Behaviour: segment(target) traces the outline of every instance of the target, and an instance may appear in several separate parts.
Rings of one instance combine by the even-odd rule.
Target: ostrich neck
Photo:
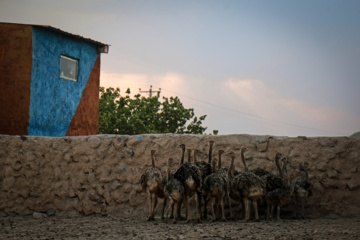
[[[151,156],[152,160],[152,167],[155,168],[155,156],[152,152]]]
[[[218,165],[218,169],[221,169],[222,166],[220,165],[222,164],[221,161],[222,161],[221,158],[222,153],[220,152],[219,151],[218,161],[219,161]]]
[[[188,161],[190,164],[191,160],[191,150],[189,148],[188,153]]]
[[[227,174],[228,180],[230,177],[230,176],[234,174],[234,168],[233,164],[234,164],[235,157],[232,157],[231,160],[230,166],[229,166]]]
[[[277,167],[281,178],[282,177],[283,179],[284,175],[281,169],[279,161],[280,158],[277,154],[275,157],[276,168]]]
[[[184,164],[185,152],[185,148],[182,148],[182,154],[181,159],[180,166]]]
[[[245,168],[246,173],[248,170],[248,168],[246,164],[244,154],[244,150],[241,150],[241,157],[243,164]]]
[[[288,177],[286,165],[288,164],[284,163],[283,170],[282,169],[283,177],[284,181],[287,187],[290,185],[289,179]]]
[[[212,154],[213,146],[214,145],[210,144],[209,153],[209,163],[213,162],[212,161]]]
[[[194,151],[194,163],[198,162],[197,161],[197,151]]]
[[[285,162],[287,161],[283,162],[283,165],[282,172],[285,177],[285,174],[287,178],[287,162]]]
[[[170,165],[169,167],[170,163],[168,161],[167,168],[167,181],[171,180],[170,179]]]
[[[308,172],[306,168],[304,166],[302,170],[305,172],[305,179],[308,180],[309,180]]]
[[[216,163],[214,160],[212,163],[212,171],[215,172],[216,170]],[[219,167],[219,169],[220,169],[220,168]]]

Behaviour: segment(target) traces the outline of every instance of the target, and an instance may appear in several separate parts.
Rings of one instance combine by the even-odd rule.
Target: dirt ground
[[[0,239],[148,239],[237,239],[360,239],[360,218],[344,218],[338,217],[315,219],[288,219],[277,221],[268,221],[262,220],[258,222],[251,221],[246,223],[236,220],[225,222],[210,222],[210,219],[206,220],[201,223],[180,221],[176,224],[172,224],[170,220],[163,220],[159,219],[149,222],[144,218],[126,217],[110,216],[93,216],[71,217],[54,216],[45,218],[35,218],[32,216],[26,216],[0,217]]]

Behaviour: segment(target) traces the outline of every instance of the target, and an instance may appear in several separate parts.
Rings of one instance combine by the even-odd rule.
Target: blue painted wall
[[[28,135],[61,137],[65,136],[75,113],[97,57],[97,46],[86,41],[52,31],[45,28],[37,27],[32,27],[32,44],[33,52],[32,73],[30,89],[30,109],[28,131]],[[77,82],[60,78],[60,55],[64,55],[78,60],[78,78]]]

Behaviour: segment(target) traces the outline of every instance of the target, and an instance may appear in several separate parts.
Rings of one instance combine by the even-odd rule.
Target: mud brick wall
[[[275,152],[281,152],[290,158],[288,173],[295,179],[304,175],[298,169],[299,162],[307,162],[309,166],[309,174],[315,190],[315,195],[309,199],[306,205],[306,213],[315,216],[331,213],[346,216],[354,216],[360,214],[360,140],[343,137],[292,138],[288,137],[273,137],[267,145],[265,141],[268,136],[234,135],[189,135],[161,134],[157,135],[100,135],[73,137],[45,137],[0,135],[0,213],[4,215],[18,214],[23,215],[46,211],[50,209],[56,210],[57,214],[147,214],[146,196],[140,186],[140,176],[151,166],[150,149],[157,149],[156,163],[165,175],[166,161],[170,156],[178,163],[182,154],[177,145],[184,143],[188,148],[202,150],[198,160],[208,160],[208,140],[214,140],[216,144],[212,156],[217,159],[217,151],[222,148],[225,152],[234,151],[236,155],[235,165],[237,170],[243,171],[240,159],[240,147],[244,144],[248,149],[245,156],[249,169],[260,167],[277,173],[274,161]],[[223,165],[228,165],[230,161],[223,156]]]

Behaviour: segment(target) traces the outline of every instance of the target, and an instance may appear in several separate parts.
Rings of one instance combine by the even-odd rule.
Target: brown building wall
[[[8,24],[0,23],[0,134],[26,135],[29,118],[30,94],[30,87],[32,67],[32,33],[31,26],[12,24]]]
[[[91,135],[98,134],[99,114],[99,90],[100,68],[100,53],[99,53],[84,91],[78,107],[73,118],[67,133],[67,137],[68,136]]]

